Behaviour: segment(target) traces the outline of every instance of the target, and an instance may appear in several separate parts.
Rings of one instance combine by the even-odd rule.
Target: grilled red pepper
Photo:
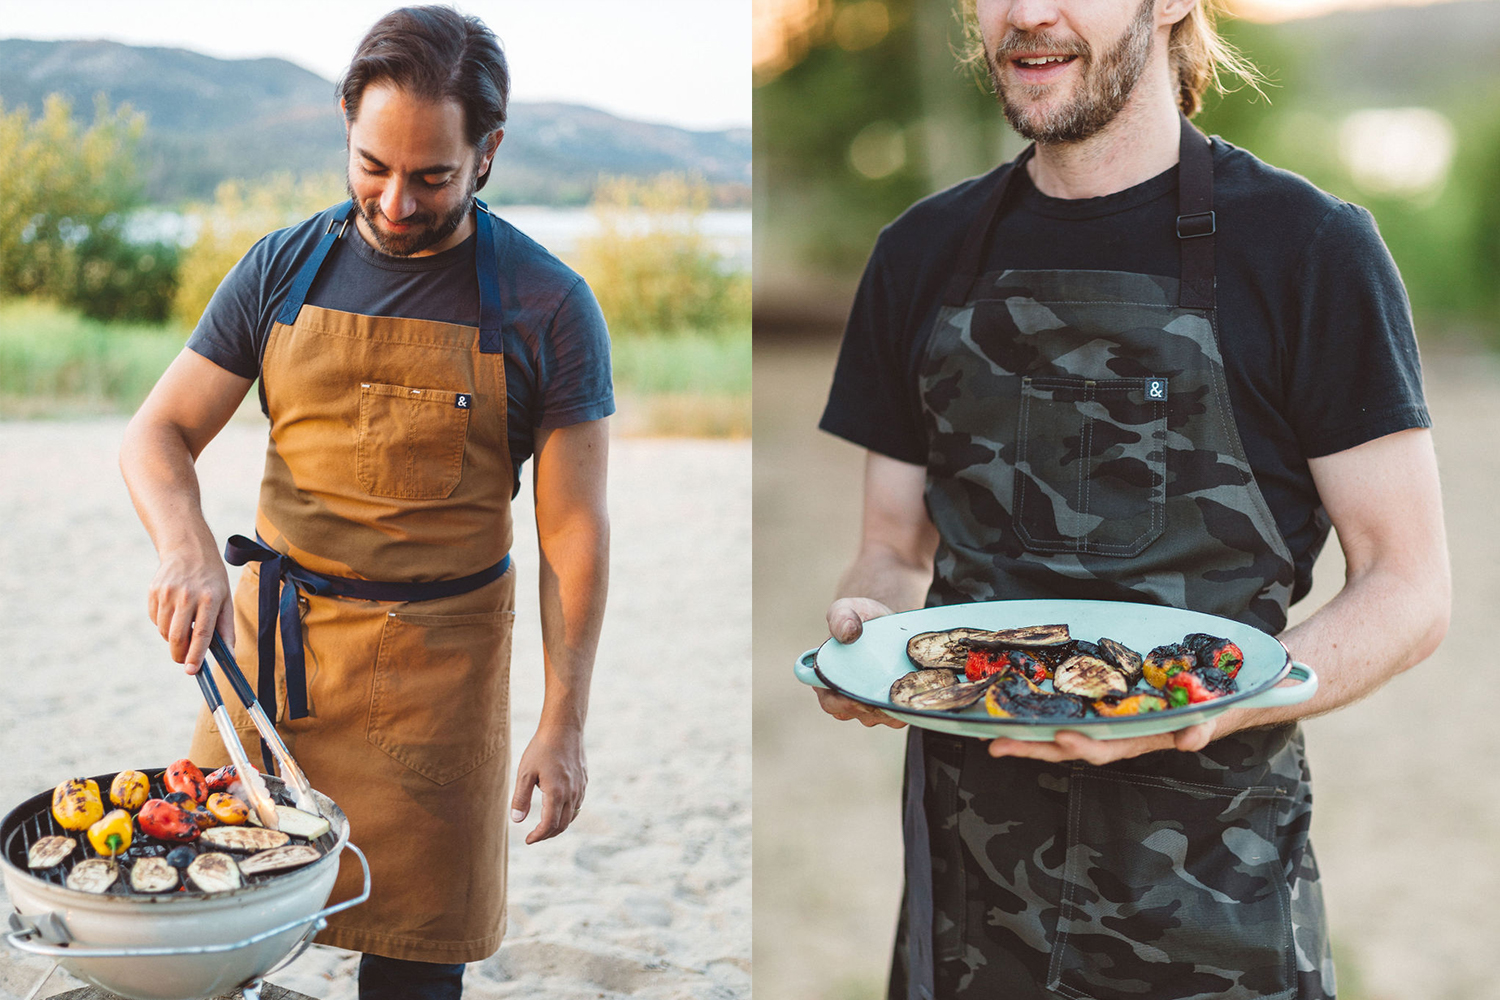
[[[239,781],[236,765],[230,764],[222,767],[208,774],[205,779],[206,785],[210,792],[228,792],[231,785]]]
[[[1198,664],[1202,667],[1213,667],[1232,679],[1236,676],[1243,662],[1243,654],[1240,648],[1230,640],[1200,633],[1199,640],[1194,649]]]
[[[1045,665],[1029,654],[1021,650],[993,650],[978,649],[969,651],[964,674],[969,681],[975,681],[996,675],[1008,669],[1013,669],[1035,683],[1040,683],[1051,676]]]
[[[1174,708],[1214,700],[1235,689],[1232,679],[1212,667],[1176,673],[1167,680],[1166,692],[1168,700]]]
[[[207,800],[208,792],[206,781],[201,770],[188,759],[181,759],[169,765],[163,776],[163,786],[170,792],[182,792],[199,804]]]
[[[161,799],[151,799],[145,803],[137,817],[137,822],[144,833],[156,839],[179,842],[189,842],[197,839],[200,833],[200,827],[193,817],[179,806]]]

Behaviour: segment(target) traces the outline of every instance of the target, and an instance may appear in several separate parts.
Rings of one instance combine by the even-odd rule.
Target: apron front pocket
[[[1275,787],[1239,789],[1194,784],[1146,775],[1080,767],[1072,773],[1063,892],[1047,987],[1076,1000],[1263,1000],[1293,997],[1295,985],[1289,891],[1274,839],[1276,816],[1288,797]]]
[[[508,683],[513,610],[461,615],[432,615],[392,612],[386,616],[375,666],[367,735],[368,741],[402,764],[438,784],[446,784],[470,772],[490,759],[505,743],[509,722]]]
[[[1126,557],[1137,555],[1162,534],[1165,524],[1166,445],[1166,380],[1153,378],[1087,379],[1076,377],[1025,377],[1022,386],[1013,504],[1014,527],[1026,548],[1038,552],[1086,553]]]
[[[446,499],[460,483],[472,393],[371,383],[361,383],[356,456],[356,475],[361,487],[373,496],[419,500]]]

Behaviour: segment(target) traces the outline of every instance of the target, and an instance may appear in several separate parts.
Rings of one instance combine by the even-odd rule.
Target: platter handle
[[[1313,697],[1319,686],[1317,675],[1309,665],[1294,661],[1286,679],[1299,682],[1289,686],[1274,686],[1240,703],[1235,707],[1252,708],[1277,707],[1301,703]]]
[[[800,655],[794,663],[793,668],[796,679],[808,686],[819,688],[828,688],[818,677],[814,669],[814,665],[818,648],[813,648]]]

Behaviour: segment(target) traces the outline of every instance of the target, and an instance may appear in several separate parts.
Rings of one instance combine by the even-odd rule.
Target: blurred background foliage
[[[1270,24],[1232,17],[1220,20],[1223,33],[1271,79],[1267,99],[1248,89],[1209,98],[1197,125],[1372,211],[1405,279],[1422,334],[1458,333],[1500,346],[1500,143],[1500,4],[1495,0],[1343,12]],[[774,13],[757,26],[755,121],[756,323],[838,323],[878,229],[927,193],[991,168],[1024,146],[1006,126],[987,88],[955,58],[964,41],[957,3],[914,0],[767,0]]]
[[[128,106],[96,102],[92,124],[81,124],[67,100],[53,95],[36,116],[0,105],[0,417],[133,410],[180,348],[225,274],[258,238],[345,199],[343,178],[331,173],[221,182],[212,202],[160,207],[143,203],[138,145],[148,122]],[[680,173],[650,178],[600,178],[593,203],[594,227],[566,257],[594,288],[612,329],[617,390],[630,399],[628,428],[641,433],[744,436],[750,431],[750,278],[744,267],[719,252],[700,228],[704,212],[714,206],[714,186]]]

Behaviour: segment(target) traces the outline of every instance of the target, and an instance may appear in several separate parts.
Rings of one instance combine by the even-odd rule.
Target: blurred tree
[[[722,331],[749,327],[749,275],[729,270],[699,230],[699,217],[709,207],[712,191],[707,183],[678,174],[664,174],[652,179],[601,178],[595,188],[593,209],[600,226],[598,233],[580,241],[574,264],[595,293],[613,334],[644,334]]]
[[[102,95],[96,100],[93,123],[85,129],[74,119],[69,101],[55,94],[46,100],[40,116],[32,120],[24,107],[9,111],[0,106],[0,295],[39,295],[86,307],[90,301],[76,299],[91,283],[80,283],[80,270],[91,250],[112,247],[101,263],[106,268],[122,261],[117,241],[127,212],[138,204],[139,184],[134,151],[144,128],[144,118],[124,104],[112,112]]]
[[[188,210],[202,220],[193,243],[183,252],[171,312],[182,325],[194,327],[213,294],[230,269],[262,236],[301,220],[346,198],[343,178],[335,173],[296,180],[286,173],[258,182],[229,181],[219,185],[212,205],[194,205]]]

